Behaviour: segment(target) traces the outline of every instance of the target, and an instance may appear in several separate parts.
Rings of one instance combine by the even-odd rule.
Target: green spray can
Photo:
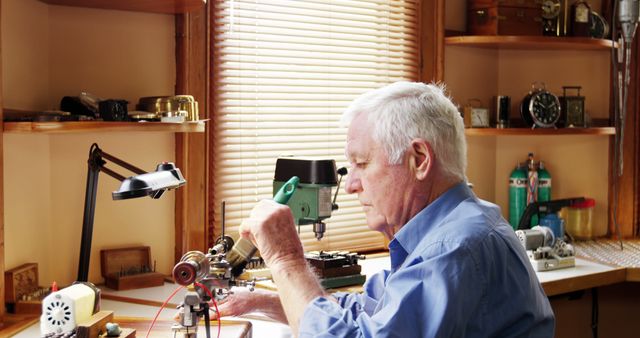
[[[538,168],[538,182],[537,201],[542,202],[551,201],[551,177],[549,173],[546,169],[543,161],[539,161]],[[541,219],[547,214],[542,212],[540,215]]]
[[[513,229],[516,230],[527,205],[527,171],[525,165],[518,163],[512,172],[509,178],[509,221]]]
[[[551,199],[552,182],[550,173],[545,168],[544,162],[540,161],[538,168],[538,202],[543,202],[550,201]]]

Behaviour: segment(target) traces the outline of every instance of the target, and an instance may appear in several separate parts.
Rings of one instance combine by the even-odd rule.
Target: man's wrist
[[[302,273],[305,274],[308,272],[309,274],[313,274],[310,269],[307,262],[304,258],[300,259],[296,258],[294,259],[283,259],[277,260],[273,262],[268,265],[273,275],[274,274],[279,274],[285,276],[297,275]]]

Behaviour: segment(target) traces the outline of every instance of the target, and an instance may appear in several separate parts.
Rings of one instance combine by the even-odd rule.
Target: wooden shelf
[[[529,36],[454,36],[445,38],[445,44],[449,46],[463,46],[483,48],[509,49],[562,50],[607,50],[611,48],[612,44],[612,40],[589,38],[565,37]],[[616,42],[615,46],[617,49],[618,45]]]
[[[86,121],[75,122],[4,122],[4,133],[55,133],[59,134],[68,133],[99,132],[204,132],[205,128],[204,121],[181,123],[141,122],[106,122]]]
[[[24,315],[5,313],[4,320],[0,326],[0,337],[10,337],[17,334],[32,325],[39,321],[39,315]]]
[[[39,0],[42,2],[53,5],[59,5],[94,8],[120,10],[144,12],[156,13],[173,14],[184,13],[203,8],[207,0]]]
[[[465,128],[465,135],[470,136],[507,136],[511,135],[522,136],[532,136],[541,135],[548,136],[552,135],[556,136],[563,135],[602,135],[606,136],[615,135],[615,127],[599,127],[595,128],[560,128],[556,129],[550,128],[538,128],[534,129],[526,128],[504,128],[500,129],[494,128]]]

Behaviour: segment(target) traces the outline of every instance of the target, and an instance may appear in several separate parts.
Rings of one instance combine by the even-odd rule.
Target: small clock
[[[561,112],[561,107],[558,97],[545,89],[543,84],[543,88],[534,88],[525,97],[521,103],[520,109],[523,120],[529,125],[533,127],[550,128],[556,127],[556,124],[560,118]]]
[[[564,127],[586,127],[585,114],[585,97],[580,95],[581,86],[563,86],[563,95],[560,99],[561,104],[561,108],[565,116],[565,120]],[[574,95],[567,95],[567,90],[576,90],[578,94]]]
[[[541,16],[542,16],[543,35],[551,36],[555,36],[559,35],[559,18],[561,10],[561,5],[560,0],[543,0],[541,6],[542,12]]]
[[[590,36],[595,38],[604,39],[609,36],[609,26],[607,22],[601,15],[594,11],[591,11],[591,17]]]
[[[489,111],[485,108],[472,108],[471,113],[471,127],[489,127],[490,125]]]

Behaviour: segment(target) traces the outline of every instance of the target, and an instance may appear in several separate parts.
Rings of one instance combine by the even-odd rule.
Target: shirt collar
[[[391,266],[393,270],[400,266],[404,261],[409,253],[414,251],[423,238],[437,225],[461,202],[466,199],[475,196],[464,181],[455,185],[440,196],[417,214],[396,233],[393,240],[389,244],[389,248],[391,259]]]

